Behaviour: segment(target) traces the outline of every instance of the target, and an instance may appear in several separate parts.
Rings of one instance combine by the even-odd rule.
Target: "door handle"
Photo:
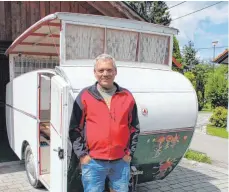
[[[58,152],[58,150],[57,149],[53,149],[53,151]]]
[[[58,152],[59,159],[63,159],[64,157],[64,150],[59,147],[57,148],[59,149],[53,149],[53,151]]]

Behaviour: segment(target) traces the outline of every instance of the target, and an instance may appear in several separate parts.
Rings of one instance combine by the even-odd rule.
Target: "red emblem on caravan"
[[[145,108],[142,109],[142,114],[145,116],[149,115],[148,114],[148,110]]]

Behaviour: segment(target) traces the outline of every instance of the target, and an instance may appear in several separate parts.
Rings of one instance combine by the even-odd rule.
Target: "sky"
[[[214,54],[214,50],[212,44],[213,41],[218,41],[215,51],[215,58],[226,49],[228,45],[228,1],[223,2],[216,5],[201,11],[179,19],[175,20],[171,22],[170,26],[178,29],[179,31],[177,38],[179,42],[180,48],[182,50],[184,45],[188,44],[190,40],[194,43],[194,47],[198,50],[197,56],[201,59],[206,60],[212,60]],[[172,19],[174,19],[195,11],[214,4],[220,1],[187,1],[179,5],[170,9],[169,10]],[[168,7],[173,6],[182,2],[183,1],[166,1]],[[200,49],[202,48],[211,48],[209,49]]]

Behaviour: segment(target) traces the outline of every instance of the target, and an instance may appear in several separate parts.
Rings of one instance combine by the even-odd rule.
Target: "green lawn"
[[[227,128],[220,128],[210,125],[208,125],[207,128],[207,134],[214,136],[217,136],[223,138],[227,138],[228,140],[228,133],[226,129]]]
[[[199,113],[213,113],[213,111],[211,110],[203,110],[199,111]]]
[[[205,154],[195,151],[189,149],[186,153],[184,157],[190,160],[198,161],[199,162],[211,164],[211,160],[210,157],[209,157]]]

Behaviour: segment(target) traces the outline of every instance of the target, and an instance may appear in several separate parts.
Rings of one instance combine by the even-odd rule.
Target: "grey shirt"
[[[117,89],[117,88],[116,86],[112,86],[114,87],[108,90],[104,89],[100,86],[98,84],[97,88],[99,92],[104,99],[109,109],[110,109],[110,105],[112,96],[113,96]]]

